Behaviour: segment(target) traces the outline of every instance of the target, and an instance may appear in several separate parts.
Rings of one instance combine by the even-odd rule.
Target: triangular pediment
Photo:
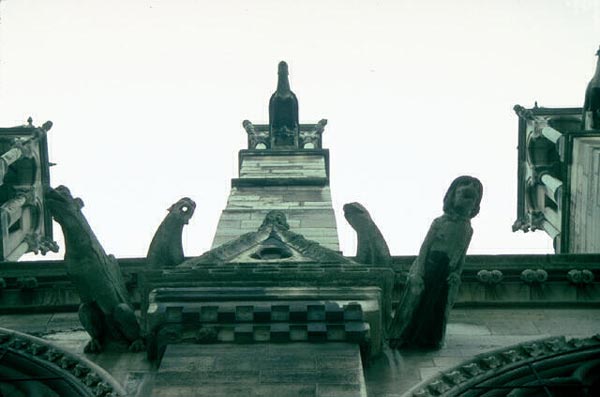
[[[266,217],[262,225],[257,231],[244,234],[237,238],[207,252],[199,257],[190,259],[184,262],[179,266],[183,267],[214,263],[223,263],[292,262],[353,263],[353,261],[345,257],[336,251],[327,248],[312,240],[308,240],[300,234],[290,231],[284,215],[278,211],[272,211]]]

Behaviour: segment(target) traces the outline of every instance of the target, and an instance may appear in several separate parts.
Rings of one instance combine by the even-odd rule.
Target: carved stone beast
[[[390,265],[391,261],[391,255],[387,244],[382,234],[377,226],[372,219],[368,211],[360,204],[356,202],[345,204],[343,208],[345,217],[350,224],[355,230],[357,234],[358,245],[357,246],[356,261],[365,264]]]
[[[91,353],[100,351],[112,342],[126,341],[131,351],[141,351],[144,347],[138,322],[131,305],[119,265],[114,256],[106,254],[81,211],[84,202],[78,198],[73,198],[68,188],[61,186],[55,189],[49,189],[46,194],[46,202],[54,219],[61,225],[65,241],[66,249],[64,258],[68,274],[72,282],[76,286],[82,302],[79,309],[80,322],[92,338],[83,351]]]
[[[188,223],[194,212],[196,205],[194,201],[189,198],[185,197],[175,203],[169,208],[169,212],[157,230],[150,245],[147,255],[147,262],[149,267],[157,268],[174,266],[178,265],[184,261],[184,255],[182,243],[182,233],[184,225]]]

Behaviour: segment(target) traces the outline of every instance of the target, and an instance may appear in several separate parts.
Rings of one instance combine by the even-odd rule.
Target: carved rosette
[[[548,278],[548,274],[546,270],[540,269],[526,269],[521,272],[521,280],[527,284],[533,285],[540,284],[544,283]]]
[[[567,278],[569,282],[575,285],[579,286],[583,286],[588,285],[593,283],[595,278],[594,274],[588,269],[571,269],[567,274]]]
[[[492,270],[487,270],[483,269],[478,272],[476,277],[479,282],[486,285],[497,285],[503,280],[504,276],[502,271],[496,269]]]

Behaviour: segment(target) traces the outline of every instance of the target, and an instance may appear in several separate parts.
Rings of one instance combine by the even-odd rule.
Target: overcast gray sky
[[[289,62],[291,87],[299,98],[301,123],[328,118],[323,145],[331,150],[331,185],[342,249],[346,255],[355,253],[355,236],[340,211],[345,202],[359,201],[368,209],[385,236],[393,254],[416,254],[432,220],[442,213],[442,197],[453,178],[467,173],[483,180],[484,196],[469,253],[551,253],[551,240],[543,233],[511,233],[516,214],[516,172],[517,118],[512,110],[514,104],[560,107],[581,106],[587,82],[593,74],[600,37],[600,4],[597,0],[329,1],[164,1],[1,0],[0,5],[0,126],[22,125],[30,115],[37,126],[50,119],[55,123],[49,135],[52,183],[66,185],[87,203],[83,211],[107,251],[121,257],[145,256],[150,240],[170,205],[184,195],[197,201],[197,210],[184,234],[186,255],[197,255],[209,249],[230,189],[230,179],[237,176],[237,151],[245,147],[247,137],[240,123],[245,119],[258,123],[268,120],[268,100],[276,85],[278,61]]]

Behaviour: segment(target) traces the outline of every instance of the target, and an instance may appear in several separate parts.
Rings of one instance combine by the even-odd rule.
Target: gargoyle
[[[369,264],[389,265],[391,261],[390,251],[382,234],[372,219],[369,213],[361,204],[355,202],[353,203],[345,204],[343,208],[345,218],[357,233],[358,244],[357,248],[356,261],[360,263]]]
[[[185,197],[173,204],[168,210],[169,212],[157,230],[150,245],[147,256],[147,262],[150,267],[159,268],[179,265],[184,259],[184,255],[182,243],[182,233],[184,225],[188,223],[194,212],[196,205],[194,201],[189,198]]]
[[[428,348],[440,348],[443,342],[447,320],[460,286],[460,278],[466,254],[473,232],[470,221],[479,211],[483,188],[480,180],[469,176],[460,176],[453,181],[444,198],[444,214],[434,220],[422,245],[418,256],[411,266],[405,288],[388,334],[390,345],[393,349],[408,345]]]
[[[77,289],[82,303],[79,308],[79,316],[81,323],[92,339],[85,347],[84,351],[90,353],[100,352],[112,342],[127,341],[130,351],[140,351],[144,349],[144,344],[141,336],[139,324],[132,308],[119,265],[114,256],[106,254],[81,211],[84,202],[78,198],[73,198],[68,188],[60,186],[55,189],[49,189],[46,194],[46,203],[52,215],[62,228],[66,249],[64,259],[69,277]]]

